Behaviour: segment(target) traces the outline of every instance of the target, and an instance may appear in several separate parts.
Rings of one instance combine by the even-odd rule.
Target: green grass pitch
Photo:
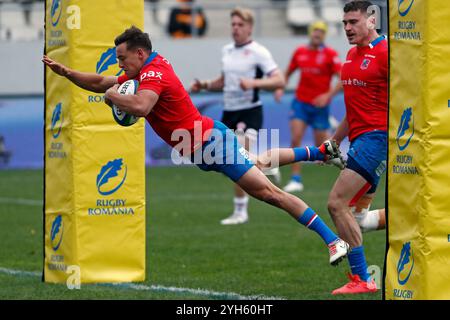
[[[137,290],[133,287],[119,287],[99,285],[82,285],[80,290],[69,290],[65,285],[43,284],[38,273],[42,268],[42,215],[43,175],[41,170],[20,170],[0,171],[0,299],[219,299],[234,298],[232,292],[244,296],[258,295],[288,299],[381,299],[381,293],[341,297],[334,297],[329,293],[346,282],[347,260],[336,268],[329,266],[327,249],[319,237],[296,222],[285,213],[264,203],[251,199],[249,206],[250,220],[247,224],[235,226],[221,226],[219,222],[232,212],[232,183],[220,174],[203,172],[194,167],[170,167],[166,168],[147,168],[147,279],[144,284],[150,290]],[[305,165],[303,172],[305,191],[299,194],[331,227],[332,223],[326,208],[327,196],[339,171],[327,166]],[[363,235],[369,265],[383,266],[385,247],[385,230]],[[384,208],[384,178],[372,208]],[[199,292],[194,291],[167,290],[168,287],[198,289],[206,290]],[[287,183],[289,168],[283,168],[283,183]],[[30,274],[21,272],[12,274],[10,270],[34,272]],[[224,293],[223,297],[212,292]]]

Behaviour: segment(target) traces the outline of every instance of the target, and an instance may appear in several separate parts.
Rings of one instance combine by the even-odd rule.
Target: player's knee
[[[270,151],[266,151],[258,156],[257,160],[256,165],[259,169],[269,169],[271,166],[271,155]]]
[[[337,194],[333,193],[331,193],[329,198],[328,201],[328,210],[331,215],[336,215],[340,213],[345,205],[345,203],[342,198],[340,198]]]
[[[330,199],[328,201],[328,210],[329,212],[332,216],[336,215],[339,209],[339,203],[337,201]]]

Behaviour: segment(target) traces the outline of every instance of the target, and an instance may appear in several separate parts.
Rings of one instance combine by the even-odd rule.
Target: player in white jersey
[[[263,119],[262,104],[259,98],[259,89],[274,90],[284,87],[284,77],[272,57],[271,53],[263,46],[252,40],[252,32],[254,20],[253,14],[249,9],[237,8],[231,11],[231,23],[233,43],[224,46],[222,50],[222,73],[217,79],[205,81],[195,80],[191,87],[191,92],[197,92],[203,89],[211,91],[224,91],[224,108],[222,122],[231,129],[235,130],[240,142],[249,151],[257,142],[258,131],[262,125]],[[231,216],[220,222],[225,225],[244,223],[248,221],[248,196],[237,184],[235,187],[234,210]],[[272,174],[279,175],[278,167],[273,173]]]

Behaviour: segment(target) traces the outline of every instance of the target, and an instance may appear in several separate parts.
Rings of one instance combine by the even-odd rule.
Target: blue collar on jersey
[[[369,42],[369,47],[372,49],[373,48],[378,44],[385,39],[386,39],[386,36],[384,35],[379,36],[378,38],[374,40],[370,43]]]
[[[151,54],[145,62],[144,65],[145,66],[151,63],[158,54],[156,51],[152,52]]]

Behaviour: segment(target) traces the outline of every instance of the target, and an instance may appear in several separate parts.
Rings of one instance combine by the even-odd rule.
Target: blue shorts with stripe
[[[374,131],[368,132],[361,135],[351,142],[348,153],[347,168],[356,172],[362,176],[367,182],[371,184],[371,187],[367,193],[374,193],[379,183],[381,175],[385,172],[386,168],[387,150],[387,132],[385,131],[376,130]]]
[[[244,147],[240,145],[234,132],[226,126],[221,121],[214,121],[214,126],[208,141],[205,142],[202,147],[191,155],[191,161],[198,166],[201,170],[221,172],[235,182],[239,180],[254,165]]]
[[[306,103],[298,100],[294,97],[291,107],[290,120],[296,119],[301,120],[311,127],[316,130],[326,130],[330,128],[329,115],[329,105],[323,108],[319,108],[311,104]]]

